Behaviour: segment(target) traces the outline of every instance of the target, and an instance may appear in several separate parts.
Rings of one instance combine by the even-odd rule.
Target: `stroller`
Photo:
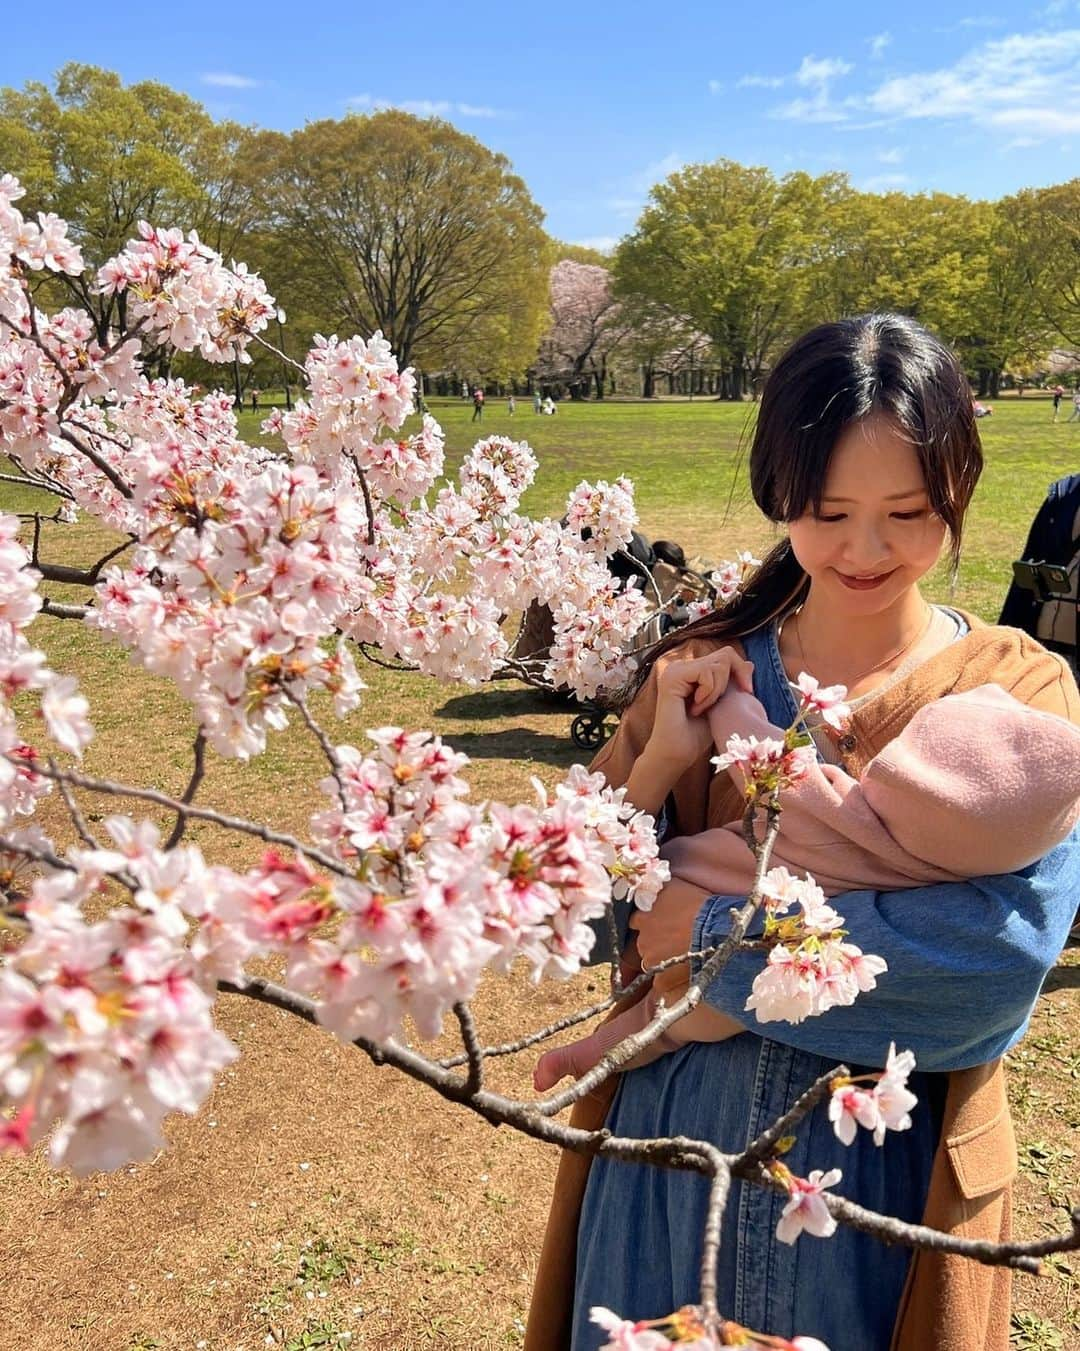
[[[1049,649],[1065,657],[1076,673],[1080,667],[1078,632],[1080,623],[1080,474],[1073,474],[1052,484],[1032,523],[1021,559],[1013,563],[1013,578],[998,623],[1022,629]]]
[[[631,653],[645,650],[671,630],[687,622],[689,602],[715,598],[715,591],[703,574],[689,567],[681,546],[670,541],[658,540],[651,544],[636,530],[629,544],[608,559],[608,570],[627,587],[637,586],[654,602],[655,608],[647,621],[635,634],[629,649]],[[600,698],[578,701],[570,690],[557,692],[580,708],[570,724],[570,739],[579,750],[596,751],[613,728],[607,721],[612,710]],[[534,602],[524,614],[513,654],[517,660],[543,658],[548,654],[553,638],[553,619],[548,607]]]

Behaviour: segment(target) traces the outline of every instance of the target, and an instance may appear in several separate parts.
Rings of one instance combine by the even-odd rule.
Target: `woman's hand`
[[[682,772],[708,752],[713,744],[706,713],[726,692],[730,685],[752,695],[753,665],[728,646],[696,659],[670,661],[658,667],[657,701],[652,731],[646,751],[652,759],[662,758]]]

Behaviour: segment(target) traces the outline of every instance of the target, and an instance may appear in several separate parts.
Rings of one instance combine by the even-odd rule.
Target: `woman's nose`
[[[847,539],[845,552],[846,558],[858,572],[870,572],[888,557],[889,549],[883,534],[877,526],[868,524],[854,529]]]

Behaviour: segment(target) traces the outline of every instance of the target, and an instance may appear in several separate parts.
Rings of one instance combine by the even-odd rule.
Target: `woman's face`
[[[902,598],[937,563],[947,532],[943,521],[931,511],[923,475],[916,450],[888,418],[874,415],[845,429],[830,457],[820,515],[809,511],[789,525],[790,540],[797,559],[811,579],[813,595],[856,614],[881,613]]]

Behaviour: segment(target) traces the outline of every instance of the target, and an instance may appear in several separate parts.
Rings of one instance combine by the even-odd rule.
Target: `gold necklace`
[[[872,666],[864,670],[846,682],[846,688],[850,690],[862,680],[878,671],[883,667],[903,656],[926,637],[933,622],[935,612],[932,606],[927,605],[928,616],[926,623],[918,634]],[[788,617],[793,619],[799,659],[805,669],[806,658],[802,642],[799,620],[803,606],[799,606],[791,615],[785,618],[778,634],[778,644]]]

